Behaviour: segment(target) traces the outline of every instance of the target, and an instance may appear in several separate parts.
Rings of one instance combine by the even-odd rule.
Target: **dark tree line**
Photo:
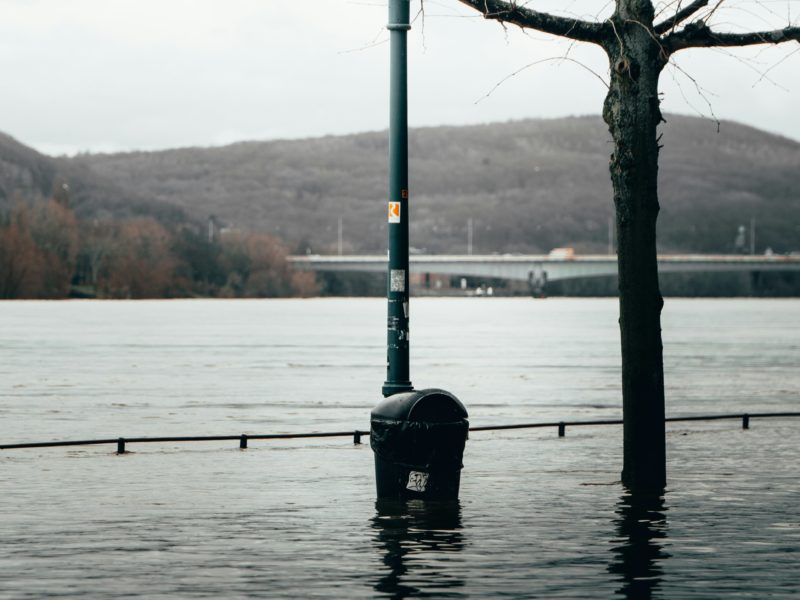
[[[77,220],[65,197],[56,196],[52,199],[27,203],[18,198],[13,208],[0,214],[0,298],[42,298],[55,299],[76,296],[107,298],[162,298],[199,296],[222,297],[277,297],[314,295],[318,290],[313,274],[292,271],[286,260],[287,249],[276,237],[261,233],[229,231],[210,239],[204,227],[188,223],[168,226],[148,217],[137,217],[120,220]]]

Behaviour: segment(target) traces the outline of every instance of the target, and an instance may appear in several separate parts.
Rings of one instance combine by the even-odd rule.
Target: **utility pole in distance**
[[[408,136],[407,101],[407,33],[410,28],[410,0],[390,0],[389,5],[390,57],[390,101],[389,182],[388,225],[389,245],[387,293],[388,303],[387,338],[387,378],[381,390],[385,397],[399,393],[413,390],[409,373],[409,283]]]

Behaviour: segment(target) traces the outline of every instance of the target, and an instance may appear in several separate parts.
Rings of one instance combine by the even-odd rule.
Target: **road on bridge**
[[[486,277],[537,282],[617,275],[617,260],[615,255],[504,255],[412,255],[409,260],[412,272],[441,274],[445,275]],[[800,271],[800,256],[764,255],[659,255],[658,261],[660,273],[697,272],[729,272]],[[353,272],[385,272],[387,268],[387,257],[379,255],[309,255],[288,257],[289,262],[298,270]]]

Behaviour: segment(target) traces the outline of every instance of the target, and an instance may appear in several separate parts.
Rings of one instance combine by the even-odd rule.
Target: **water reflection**
[[[616,509],[617,517],[614,522],[618,536],[613,549],[614,556],[608,567],[609,572],[618,575],[623,584],[617,594],[629,599],[649,599],[661,583],[663,573],[662,562],[670,556],[663,550],[660,541],[667,537],[666,509],[663,494],[626,492],[621,498]]]
[[[381,569],[381,575],[373,585],[375,591],[397,598],[434,594],[438,597],[459,597],[463,595],[458,589],[464,587],[464,581],[448,567],[448,554],[460,552],[464,547],[461,520],[461,508],[458,501],[437,502],[416,500],[402,501],[392,501],[378,500],[376,504],[376,514],[371,523],[374,533],[372,544],[382,555],[382,562],[389,570]]]

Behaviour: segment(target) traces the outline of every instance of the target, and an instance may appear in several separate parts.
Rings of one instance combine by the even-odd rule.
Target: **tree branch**
[[[777,44],[789,41],[795,41],[800,42],[800,27],[788,27],[778,30],[747,33],[726,33],[714,32],[702,21],[696,21],[686,26],[682,31],[671,34],[665,38],[664,44],[670,53],[688,48],[705,47],[738,47],[762,44]]]
[[[669,31],[693,15],[699,10],[708,5],[708,0],[696,0],[676,13],[671,17],[654,26],[654,32],[659,35],[660,35]]]
[[[558,16],[536,11],[525,7],[518,6],[515,0],[459,0],[459,1],[483,14],[484,18],[512,24],[579,41],[601,44],[606,28],[605,24]]]

